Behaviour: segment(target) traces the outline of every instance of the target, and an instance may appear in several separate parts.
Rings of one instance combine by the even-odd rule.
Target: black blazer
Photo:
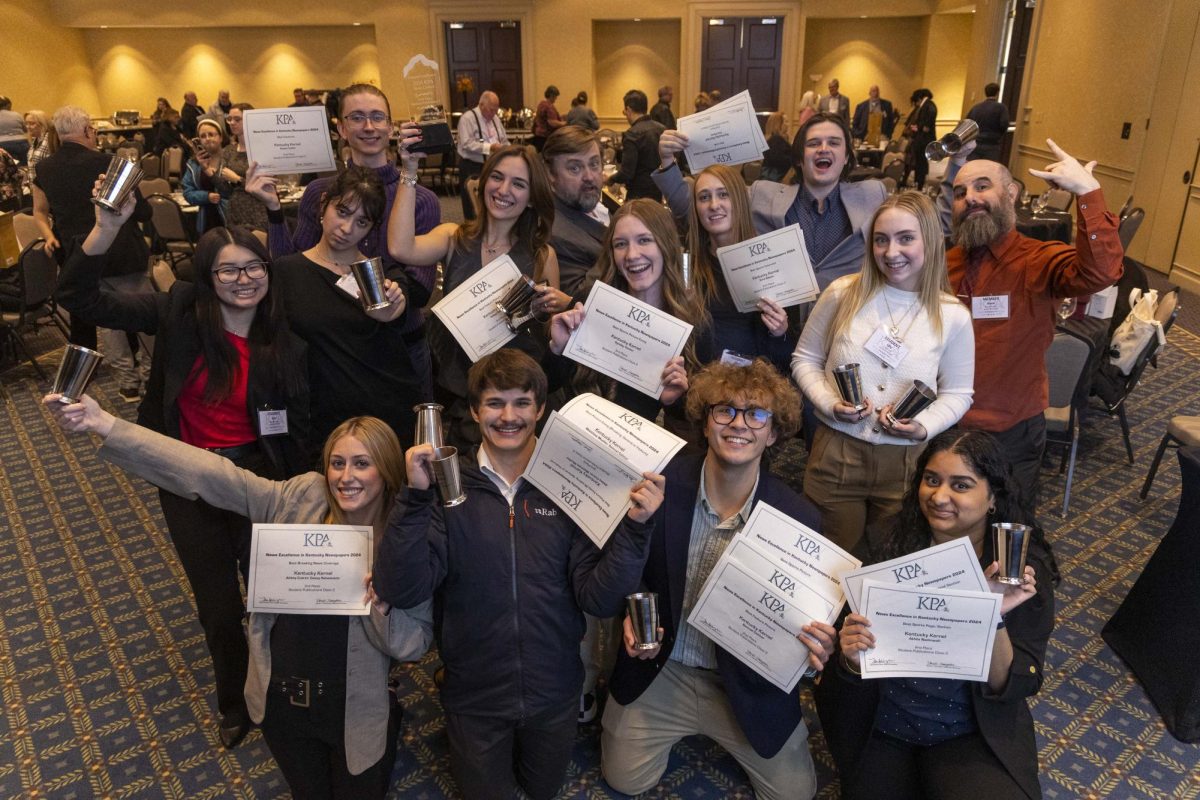
[[[1026,699],[1039,691],[1043,680],[1043,666],[1047,642],[1054,625],[1054,566],[1049,552],[1039,538],[1031,541],[1026,562],[1035,568],[1038,593],[1007,615],[1006,626],[1014,652],[1008,683],[1001,693],[993,695],[985,682],[972,682],[970,686],[974,716],[981,737],[1028,797],[1041,798],[1033,720]],[[848,774],[874,766],[860,761],[874,727],[881,680],[865,680],[852,675],[842,666],[840,657],[834,655],[813,692],[826,741],[840,774]],[[869,527],[862,544],[878,553],[879,538],[891,532],[890,524]],[[861,552],[865,563],[875,563],[883,559]],[[880,785],[886,785],[887,776],[880,776]]]
[[[660,623],[664,629],[663,643],[656,660],[631,659],[620,647],[610,686],[611,695],[624,706],[634,702],[652,683],[671,653],[681,622],[691,528],[704,454],[690,455],[676,456],[665,470],[667,491],[664,503],[655,516],[649,556],[643,574],[643,588],[659,594]],[[777,754],[802,719],[798,685],[787,695],[718,645],[716,656],[720,674],[735,715],[748,741],[760,756],[769,758]],[[797,494],[763,467],[754,501],[764,501],[816,531],[820,529],[820,515],[808,500]]]
[[[167,293],[115,293],[102,289],[98,282],[107,255],[89,256],[79,247],[73,251],[60,275],[56,297],[65,309],[89,323],[114,329],[156,335],[150,376],[139,411],[138,424],[173,438],[180,439],[178,399],[197,357],[202,353],[196,329],[194,284],[178,280]],[[263,477],[282,480],[314,468],[308,461],[305,449],[309,434],[309,395],[306,376],[302,390],[290,395],[281,387],[274,386],[272,378],[250,360],[246,401],[252,423],[257,429],[259,408],[287,409],[288,434],[258,437],[271,471]],[[287,338],[295,363],[306,364],[306,343],[287,328],[278,333]]]

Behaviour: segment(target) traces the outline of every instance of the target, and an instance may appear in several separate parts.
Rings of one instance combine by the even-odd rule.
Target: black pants
[[[861,766],[851,774],[841,774],[842,800],[874,800],[885,797],[891,800],[961,800],[968,797],[972,800],[1027,800],[1027,796],[977,732],[924,748],[874,733],[857,763]]]
[[[578,725],[578,697],[563,706],[520,720],[445,713],[449,741],[451,771],[465,800],[511,800],[518,786],[534,800],[548,800],[557,794],[563,782],[570,760]]]
[[[480,176],[483,164],[460,156],[458,160],[459,170],[459,185],[464,220],[473,220],[477,217],[474,201],[467,182],[470,178]]]
[[[308,708],[296,706],[285,696],[272,688],[268,693],[265,716],[261,728],[265,740],[287,782],[295,800],[382,800],[387,792],[397,751],[397,738],[402,717],[393,694],[388,693],[390,708],[387,741],[384,753],[380,760],[360,774],[351,775],[347,766],[345,743],[345,692],[343,688],[322,696],[310,695]]]
[[[244,606],[238,578],[248,582],[248,564],[252,523],[247,518],[210,505],[202,500],[191,500],[160,490],[160,502],[170,535],[191,587],[197,608],[198,616],[213,663],[219,713],[233,721],[247,719],[244,697],[248,660],[248,650],[243,626]],[[266,463],[258,453],[239,460],[238,465],[261,473]]]
[[[1039,413],[1003,431],[993,433],[999,442],[1012,467],[1015,480],[1021,492],[1021,505],[1030,515],[1035,515],[1038,503],[1038,482],[1046,441],[1046,426],[1044,414]]]

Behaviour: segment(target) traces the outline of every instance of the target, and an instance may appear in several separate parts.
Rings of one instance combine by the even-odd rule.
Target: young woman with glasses
[[[65,264],[57,295],[60,303],[75,317],[109,328],[156,336],[151,369],[138,421],[147,428],[230,458],[237,465],[265,477],[283,480],[306,470],[309,401],[304,342],[290,331],[272,285],[271,269],[264,247],[248,229],[216,227],[200,237],[194,258],[195,282],[176,281],[167,292],[142,293],[113,292],[101,287],[100,276],[116,233],[135,209],[131,199],[118,215],[97,208],[95,226]],[[220,718],[218,736],[225,748],[236,747],[251,725],[243,697],[248,657],[242,622],[244,611],[238,577],[246,580],[251,527],[246,517],[160,489],[160,502],[168,529],[191,586],[213,664]]]
[[[218,187],[229,192],[229,204],[226,216],[226,224],[246,227],[266,232],[268,223],[266,206],[257,198],[250,195],[245,191],[244,182],[249,167],[243,127],[243,116],[245,111],[254,109],[249,103],[235,103],[225,117],[231,141],[222,151],[222,168],[216,177]]]

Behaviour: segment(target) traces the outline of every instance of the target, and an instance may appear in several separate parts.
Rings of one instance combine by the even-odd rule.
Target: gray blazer
[[[173,493],[189,499],[201,498],[213,505],[248,517],[252,522],[319,523],[328,515],[324,476],[312,471],[284,481],[270,481],[233,465],[228,459],[118,419],[99,452],[102,458]],[[345,742],[349,772],[359,774],[379,761],[385,751],[389,705],[387,679],[391,659],[416,660],[426,653],[432,640],[432,599],[407,610],[394,609],[385,617],[372,607],[370,615],[349,618],[346,677]],[[277,614],[251,613],[248,624],[249,666],[244,694],[250,716],[257,723],[262,723],[271,673],[270,635]]]
[[[560,289],[567,294],[583,301],[595,277],[588,278],[588,274],[595,266],[601,253],[603,240],[607,229],[602,223],[577,209],[570,208],[555,196],[555,217],[549,242],[557,256],[559,265]]]

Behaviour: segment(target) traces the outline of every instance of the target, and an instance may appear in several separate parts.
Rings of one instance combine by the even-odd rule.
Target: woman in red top
[[[60,277],[59,303],[74,315],[100,326],[155,335],[156,340],[146,395],[139,410],[139,424],[192,445],[216,452],[265,477],[284,480],[311,467],[304,459],[308,422],[308,386],[304,343],[290,331],[272,291],[267,250],[248,229],[215,227],[200,238],[193,259],[195,282],[176,281],[167,293],[114,293],[100,287],[99,278],[114,236],[135,208],[131,200],[119,215],[97,209],[95,227],[69,258]],[[243,696],[248,657],[242,622],[244,611],[238,578],[246,579],[251,526],[245,517],[160,489],[160,501],[167,526],[191,586],[213,664],[220,718],[218,733],[222,745],[231,749],[243,738],[250,724]]]
[[[550,84],[544,92],[544,98],[537,106],[532,126],[532,135],[529,143],[540,153],[548,136],[556,129],[567,124],[555,107],[555,102],[560,93],[556,86]]]

